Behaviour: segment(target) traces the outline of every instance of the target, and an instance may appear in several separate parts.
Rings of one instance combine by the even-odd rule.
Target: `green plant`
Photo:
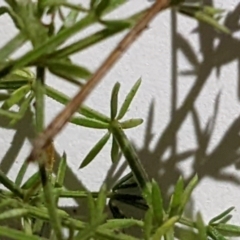
[[[123,231],[135,225],[142,233],[141,239],[174,239],[174,230],[177,225],[187,226],[197,239],[225,239],[229,235],[240,236],[240,227],[226,223],[231,219],[230,213],[234,208],[229,208],[206,224],[203,220],[201,214],[197,214],[195,221],[183,217],[183,211],[198,180],[196,175],[184,188],[184,182],[181,176],[176,184],[171,198],[167,204],[163,202],[161,190],[155,181],[149,179],[131,143],[125,134],[125,129],[136,127],[143,122],[141,118],[135,118],[122,121],[140,85],[141,79],[131,88],[118,112],[118,93],[121,85],[117,82],[112,91],[110,106],[110,117],[103,114],[82,104],[86,97],[100,80],[144,29],[153,17],[160,11],[168,7],[174,7],[181,13],[211,25],[217,30],[229,35],[229,30],[217,22],[222,10],[199,4],[188,4],[183,1],[158,1],[150,8],[137,13],[125,19],[113,20],[106,20],[103,16],[126,2],[125,0],[113,1],[101,0],[103,1],[92,0],[88,8],[61,0],[41,0],[37,1],[27,0],[5,0],[7,6],[0,7],[0,13],[9,15],[18,30],[18,34],[0,49],[0,87],[2,91],[0,97],[1,102],[0,115],[9,119],[9,125],[12,126],[22,119],[30,105],[34,104],[34,120],[36,139],[32,153],[23,164],[14,181],[9,178],[0,170],[0,182],[8,190],[1,190],[0,209],[0,221],[14,219],[21,225],[21,231],[5,226],[0,226],[0,235],[13,239],[118,239],[139,239]],[[54,161],[52,140],[67,122],[86,127],[98,129],[106,129],[106,133],[96,144],[82,162],[80,167],[86,167],[95,157],[112,136],[111,158],[114,163],[119,160],[120,153],[124,156],[131,170],[129,174],[119,180],[112,189],[107,190],[104,183],[99,192],[92,193],[88,191],[69,191],[64,188],[64,182],[67,166],[66,153],[61,158],[56,177],[52,172]],[[131,29],[128,34],[98,70],[93,74],[86,68],[78,65],[71,60],[71,56],[127,29]],[[70,215],[58,206],[58,199],[63,198],[86,198],[89,210],[89,220],[84,222]],[[81,88],[80,92],[71,100],[65,94],[45,84],[45,74],[46,70]],[[44,99],[47,96],[66,106],[63,110],[45,130],[44,105]],[[101,23],[103,29],[64,47],[63,45],[70,37],[96,23]],[[143,219],[127,218],[117,205],[116,200],[145,211]],[[39,170],[23,183],[23,178],[30,161],[38,162]],[[11,59],[11,55],[27,42],[31,43],[33,49],[16,59]],[[46,238],[41,237],[41,230],[45,223],[51,223],[51,231]],[[122,189],[136,188],[141,191],[139,195],[135,194],[123,193]],[[107,200],[114,219],[109,219],[104,210]],[[42,23],[42,18],[47,15],[51,15],[51,22],[47,25]],[[60,29],[56,29],[55,21],[58,16],[62,22]],[[66,17],[62,11],[63,7],[70,10]],[[36,74],[29,70],[30,66],[36,68]],[[63,228],[68,230],[67,238],[63,234]],[[12,110],[18,104],[18,111]],[[79,19],[80,12],[84,16]],[[77,116],[72,116],[77,111]]]

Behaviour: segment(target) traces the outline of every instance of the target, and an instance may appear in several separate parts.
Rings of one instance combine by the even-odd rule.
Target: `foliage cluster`
[[[197,175],[186,185],[181,176],[176,184],[169,202],[163,203],[162,192],[155,180],[150,180],[139,158],[125,133],[125,129],[134,128],[143,122],[141,118],[123,119],[141,84],[139,79],[130,90],[121,107],[118,106],[118,93],[121,85],[117,82],[112,90],[110,105],[110,116],[106,116],[100,112],[85,105],[81,105],[78,109],[77,114],[70,118],[70,123],[83,127],[98,129],[106,129],[106,133],[93,147],[82,162],[80,168],[85,167],[92,162],[111,137],[112,145],[110,156],[114,163],[123,155],[132,171],[117,182],[113,188],[108,191],[104,183],[99,192],[80,191],[70,191],[64,188],[64,182],[67,165],[66,153],[61,157],[56,177],[53,173],[54,157],[53,143],[49,143],[45,150],[35,160],[39,166],[39,170],[23,182],[29,162],[25,160],[15,179],[10,179],[0,169],[0,182],[5,188],[0,191],[0,236],[18,240],[56,239],[61,240],[94,239],[133,240],[139,238],[127,232],[127,228],[136,227],[141,231],[141,239],[166,240],[174,240],[176,227],[187,227],[189,235],[188,239],[206,239],[223,240],[230,236],[240,236],[240,227],[228,223],[231,217],[230,213],[234,208],[228,209],[211,220],[206,224],[199,212],[194,219],[188,219],[183,216],[184,209],[198,180]],[[32,106],[36,136],[43,133],[45,127],[44,116],[44,98],[48,97],[68,107],[72,100],[62,92],[49,86],[45,82],[45,72],[49,71],[53,74],[82,89],[93,75],[87,68],[74,63],[71,59],[71,55],[82,51],[121,32],[133,28],[150,9],[146,9],[124,19],[112,20],[106,20],[105,15],[125,4],[126,0],[111,1],[107,0],[91,0],[88,7],[74,4],[64,0],[5,0],[5,5],[0,7],[0,15],[8,14],[18,30],[17,34],[0,49],[0,97],[1,103],[0,116],[9,119],[9,126],[13,126],[24,117],[27,110]],[[170,1],[169,7],[175,8],[180,14],[184,14],[210,25],[217,31],[229,34],[230,30],[218,23],[222,10],[196,3],[185,3],[185,1]],[[59,198],[86,198],[89,211],[89,220],[83,221],[70,215],[58,206]],[[145,212],[143,219],[127,218],[115,202],[122,202]],[[102,29],[73,43],[65,44],[69,38],[96,23],[102,24]],[[18,58],[12,60],[11,56],[27,42],[31,43],[32,49]],[[7,225],[8,220],[15,220],[20,226],[20,231]],[[45,225],[50,223],[50,230],[44,237],[40,236]],[[133,194],[125,193],[125,190],[138,189],[141,194]],[[108,217],[105,209],[106,203],[112,213],[113,218]],[[51,20],[48,24],[44,24],[42,19],[48,15]],[[56,18],[61,20],[62,24],[60,28],[56,27]],[[63,9],[67,10],[69,14],[65,15]],[[28,68],[35,68],[35,73]]]

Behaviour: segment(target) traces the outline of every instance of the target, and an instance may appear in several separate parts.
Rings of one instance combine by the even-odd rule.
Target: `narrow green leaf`
[[[110,2],[110,0],[101,0],[99,4],[97,6],[95,10],[96,15],[99,17],[101,17],[103,13],[107,8]]]
[[[35,81],[35,74],[32,72],[27,68],[23,68],[21,69],[17,69],[12,72],[3,78],[1,80],[5,82],[8,82],[21,83],[22,81],[22,85],[31,84]],[[8,61],[4,64],[11,63],[11,61],[10,61]]]
[[[129,228],[133,226],[143,227],[144,225],[145,224],[141,221],[133,219],[109,219],[111,220],[106,220],[108,221],[104,224],[102,224],[100,228],[115,229],[124,229]]]
[[[220,223],[226,223],[234,216],[230,215],[226,215],[228,216],[223,217],[221,220],[216,223],[211,224],[214,225],[216,224],[216,225]]]
[[[32,101],[33,97],[33,93],[30,93],[22,102],[20,106],[18,114],[19,114],[19,117],[15,119],[14,119],[10,122],[10,126],[12,126],[16,124],[19,120],[23,118],[27,110],[29,109],[31,101]]]
[[[100,0],[91,0],[90,2],[90,6],[91,10],[94,10],[97,6],[98,5]]]
[[[27,39],[25,35],[21,33],[18,33],[15,37],[6,43],[0,50],[0,61],[6,61],[7,57],[8,59],[10,55],[20,48],[25,43]]]
[[[76,23],[77,18],[79,14],[79,11],[75,10],[71,10],[68,14],[64,21],[62,28],[61,27],[60,31],[66,28],[68,28],[72,26]]]
[[[120,87],[120,83],[118,81],[114,86],[112,90],[111,97],[111,107],[110,105],[111,113],[111,120],[114,120],[116,116],[118,109],[118,95]]]
[[[133,180],[134,177],[132,172],[131,172],[127,174],[119,180],[118,181],[114,186],[113,189],[114,191],[120,189],[122,185],[123,185],[129,181],[129,180]]]
[[[97,216],[101,217],[99,216],[103,215],[105,207],[106,207],[106,194],[107,194],[106,192],[107,188],[106,190],[106,186],[104,183],[99,192],[99,193],[98,197],[96,201],[96,216]]]
[[[220,220],[225,217],[227,216],[225,215],[227,215],[232,211],[234,210],[234,207],[231,207],[229,208],[220,214],[210,220],[209,223],[210,224],[214,223]]]
[[[103,24],[109,29],[124,30],[122,29],[130,28],[132,26],[132,22],[129,20],[105,20],[103,21],[102,19],[101,23]]]
[[[134,85],[131,89],[130,91],[127,95],[121,108],[117,117],[118,120],[122,119],[125,115],[131,103],[139,88],[141,83],[141,79],[139,79]]]
[[[79,168],[82,168],[86,166],[90,163],[91,163],[91,162],[101,150],[107,142],[110,136],[110,134],[108,131],[96,144],[91,150],[88,154],[84,159],[81,164]]]
[[[210,16],[215,17],[213,16],[218,15],[223,13],[226,11],[223,9],[215,8],[211,6],[203,6],[203,12]]]
[[[10,98],[5,101],[1,108],[5,110],[6,110],[10,109],[13,105],[18,104],[25,96],[29,91],[31,89],[30,85],[27,85],[23,86],[14,91],[11,95]]]
[[[36,69],[36,80],[34,85],[35,101],[35,119],[36,125],[35,123],[37,134],[39,134],[43,131],[45,124],[45,89],[44,85],[45,83],[45,68],[43,67],[38,66]]]
[[[135,119],[134,118],[121,122],[120,123],[120,124],[123,129],[127,129],[136,127],[142,124],[143,123],[143,119],[137,118]]]
[[[43,8],[50,7],[50,8],[55,7],[62,7],[60,6],[72,9],[76,11],[81,11],[85,12],[88,10],[84,8],[79,4],[76,4],[78,5],[69,2],[65,0],[50,0],[46,1],[43,1],[42,6]]]
[[[12,119],[19,120],[20,119],[20,115],[17,113],[13,111],[5,110],[0,108],[0,115],[4,117],[6,117]]]
[[[98,218],[95,222],[90,225],[89,225],[82,230],[78,232],[78,233],[74,239],[75,240],[87,240],[92,239],[92,238],[95,234],[95,232],[98,226],[101,224],[102,220],[98,220],[101,218]]]
[[[87,69],[86,68],[72,63],[67,61],[59,60],[52,60],[50,61],[44,62],[44,65],[48,67],[51,72],[61,76],[66,77],[70,76],[74,78],[87,79],[91,76],[91,72]]]
[[[17,196],[22,197],[23,195],[22,190],[11,181],[0,169],[0,183],[12,192],[16,194]]]
[[[104,9],[103,13],[106,14],[116,9],[127,2],[127,0],[120,0],[116,1],[109,1],[109,3],[105,9]]]
[[[29,83],[30,82],[26,80],[22,80],[20,81],[0,81],[0,89],[7,90],[14,90],[19,88]]]
[[[0,226],[0,236],[6,237],[11,239],[18,240],[44,240],[43,238],[35,236],[32,236],[27,234],[22,231],[20,231],[10,228],[2,226]]]
[[[123,30],[124,29],[104,29],[97,32],[78,41],[68,46],[67,46],[55,51],[52,53],[46,56],[48,59],[63,58],[67,57],[73,54],[83,50],[95,44],[99,43],[104,40],[110,37],[115,35]]]
[[[89,215],[90,219],[89,220],[90,224],[94,224],[94,221],[97,220],[96,204],[96,202],[94,198],[92,196],[90,192],[87,195],[88,203]]]
[[[138,184],[141,189],[145,189],[146,186],[149,181],[147,174],[141,163],[141,162],[136,153],[136,152],[130,143],[127,137],[120,127],[118,123],[119,122],[114,122],[113,121],[111,130],[120,147],[122,152],[126,159],[135,177]]]
[[[197,213],[197,219],[196,224],[198,231],[198,239],[201,240],[205,240],[207,239],[207,235],[206,228],[203,221],[202,217],[200,213]]]
[[[174,229],[173,228],[169,230],[164,236],[164,240],[175,240],[174,233]]]
[[[198,182],[198,177],[196,174],[191,180],[190,182],[185,189],[182,195],[181,202],[179,207],[179,211],[181,215],[183,211],[185,206],[188,201],[193,190],[197,184]]]
[[[153,236],[152,240],[157,240],[161,239],[162,236],[167,233],[170,229],[174,227],[174,224],[178,221],[179,217],[175,216],[176,217],[173,217],[167,220],[167,221],[163,223],[163,225],[158,228]]]
[[[119,158],[119,147],[117,142],[115,138],[114,137],[113,135],[112,137],[112,141],[111,154],[111,158],[112,162],[116,162]]]
[[[83,105],[82,107],[78,109],[78,113],[79,113],[86,117],[96,119],[103,122],[107,122],[106,123],[110,122],[110,118],[109,118],[101,113],[98,112],[88,107]],[[70,101],[70,98],[64,94],[50,87],[45,85],[46,91],[47,96],[48,96],[58,102],[65,105]]]
[[[109,124],[104,122],[99,121],[94,119],[79,117],[72,117],[70,121],[71,123],[82,126],[90,128],[101,129],[107,129],[109,128]]]
[[[137,13],[133,15],[126,19],[118,21],[100,21],[107,26],[107,28],[99,31],[76,42],[68,46],[64,47],[61,49],[57,50],[43,58],[43,59],[47,60],[48,59],[64,58],[68,57],[72,54],[76,53],[83,50],[108,38],[115,35],[128,28],[135,25],[145,12],[145,10]],[[115,27],[113,27],[117,24],[119,26]]]
[[[145,215],[144,220],[144,240],[148,240],[151,239],[151,234],[153,226],[153,214],[152,209],[148,209]]]
[[[64,152],[62,157],[61,157],[59,166],[57,174],[56,179],[55,187],[62,187],[64,182],[67,166],[66,153]]]
[[[41,178],[42,185],[43,189],[44,195],[45,204],[47,208],[52,227],[56,235],[56,238],[59,240],[63,240],[61,220],[60,218],[59,211],[56,206],[56,200],[51,183],[48,178],[47,173],[45,167],[45,165],[40,163],[39,166],[39,171]]]
[[[29,213],[28,212],[28,210],[27,209],[19,208],[13,208],[15,209],[8,210],[0,214],[0,221],[3,220],[5,220],[13,218],[19,218],[24,216]]]
[[[155,222],[158,226],[162,226],[161,225],[163,221],[163,202],[161,192],[159,187],[157,183],[153,180],[152,183],[152,205],[155,221]]]
[[[212,226],[208,226],[207,229],[208,235],[214,240],[227,240],[220,232],[213,227]]]
[[[30,189],[36,182],[40,181],[40,177],[39,172],[34,173],[31,177],[29,177],[26,181],[22,186],[21,188],[24,189]]]
[[[5,76],[10,72],[15,69],[18,69],[36,61],[43,56],[52,52],[60,45],[72,36],[92,24],[96,22],[97,20],[94,14],[88,14],[88,15],[77,22],[72,26],[63,30],[56,35],[53,36],[41,45],[30,51],[12,63],[7,66],[2,68],[0,71],[0,77]],[[114,1],[110,1],[111,4],[109,5],[107,9],[105,9],[104,14],[114,10],[115,9],[124,3],[125,3],[125,0],[120,0],[116,2]]]
[[[229,29],[225,26],[218,23],[218,21],[204,13],[200,12],[197,12],[195,15],[195,17],[196,19],[206,23],[210,25],[221,32],[226,33],[224,34],[229,34],[231,33]]]
[[[195,10],[188,7],[180,7],[179,12],[190,17],[196,18],[196,19],[205,23],[208,24],[213,27],[217,30],[226,34],[230,34],[230,30],[227,27],[220,24],[219,24],[217,20],[216,20],[211,16],[202,11],[193,11]]]
[[[233,236],[240,237],[240,226],[229,224],[220,223],[213,227],[217,230],[223,235],[226,236]]]
[[[171,201],[169,207],[169,217],[171,217],[175,215],[179,214],[179,209],[181,202],[182,196],[184,189],[184,184],[183,179],[184,178],[180,177],[177,182],[175,187],[174,192],[171,198]]]
[[[20,187],[25,174],[29,165],[27,161],[24,161],[18,173],[16,178],[15,183],[18,187]]]
[[[48,40],[44,42],[44,43],[30,51],[21,57],[0,70],[0,77],[6,75],[11,71],[15,69],[21,68],[31,63],[36,61],[45,54],[53,52],[54,50],[66,40],[73,35],[82,30],[94,22],[94,16],[92,15],[88,15],[82,19],[75,24],[71,27],[65,29],[58,34],[53,36]]]

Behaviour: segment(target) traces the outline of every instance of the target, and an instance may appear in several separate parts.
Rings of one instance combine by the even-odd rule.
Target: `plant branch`
[[[29,161],[35,161],[40,154],[43,149],[46,148],[53,138],[60,132],[70,119],[75,112],[100,81],[114,65],[118,61],[122,55],[135,41],[139,36],[146,28],[151,20],[157,15],[159,11],[166,9],[170,5],[169,0],[158,0],[147,12],[144,16],[123,39],[95,73],[81,90],[77,94],[66,106],[53,120],[46,129],[40,136],[36,138],[34,143],[33,148],[28,158]]]

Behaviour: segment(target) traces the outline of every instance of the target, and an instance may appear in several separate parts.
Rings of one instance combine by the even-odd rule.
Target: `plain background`
[[[201,211],[205,220],[208,220],[232,205],[236,207],[233,216],[232,223],[240,223],[240,207],[239,148],[240,139],[239,134],[240,127],[239,116],[240,84],[239,61],[240,56],[239,19],[240,6],[237,0],[215,0],[214,5],[228,10],[225,15],[226,23],[233,32],[233,36],[228,36],[218,33],[211,28],[194,20],[179,14],[175,14],[168,10],[158,16],[140,38],[107,75],[91,96],[87,100],[87,105],[108,115],[111,90],[113,86],[117,81],[121,83],[120,96],[120,103],[137,79],[142,78],[142,85],[126,117],[139,117],[144,119],[144,123],[140,126],[127,132],[150,176],[155,178],[161,186],[166,199],[181,174],[186,180],[198,172],[200,180],[193,194],[186,211],[188,215],[194,215],[197,211]],[[69,124],[55,140],[56,151],[61,155],[65,151],[68,157],[69,168],[65,186],[70,189],[81,189],[84,184],[89,190],[98,190],[108,171],[111,166],[111,162],[109,153],[111,145],[110,141],[97,157],[94,162],[82,170],[77,170],[80,163],[96,141],[103,135],[105,131],[88,129]],[[30,149],[29,141],[33,138],[30,113],[13,129],[8,128],[6,119],[0,118],[0,144],[1,168],[11,179],[15,179],[16,174]],[[77,63],[87,67],[93,71],[97,68],[124,35],[124,33],[73,56],[72,59]],[[151,4],[143,0],[130,0],[126,5],[110,15],[109,18],[116,18],[127,16]],[[17,33],[8,17],[2,16],[0,20],[0,42],[1,46]],[[49,74],[47,78],[47,83],[72,97],[77,89]],[[61,105],[47,98],[46,103],[46,125],[62,109]],[[162,134],[171,121],[175,133],[171,139],[171,131],[162,139]],[[98,27],[96,26],[71,39],[73,41],[91,33]],[[30,47],[27,45],[14,55],[19,56]],[[169,143],[167,151],[162,151],[166,139]],[[27,174],[34,172],[36,167],[31,165]],[[185,116],[182,124],[178,127],[179,119]],[[63,201],[64,205],[72,205],[71,201]],[[181,107],[181,111],[175,111]],[[123,172],[129,172],[126,168]],[[214,120],[209,124],[210,119]]]

